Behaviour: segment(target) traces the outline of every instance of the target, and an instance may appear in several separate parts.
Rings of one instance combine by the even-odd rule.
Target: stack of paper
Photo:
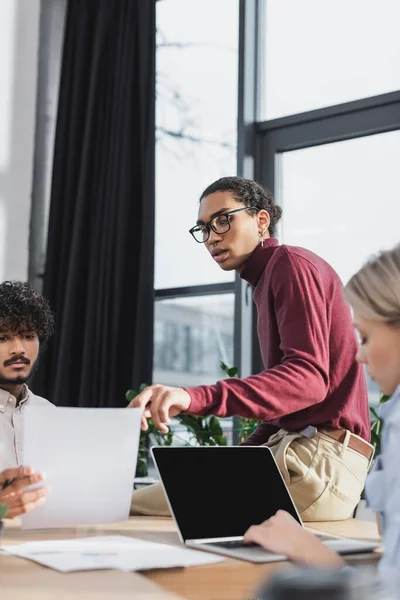
[[[2,546],[2,550],[10,554],[33,561],[62,572],[66,572],[99,569],[117,569],[123,571],[133,571],[202,565],[224,561],[224,557],[176,546],[144,541],[139,539],[122,536],[100,536],[88,538],[66,540],[30,542],[19,545]]]

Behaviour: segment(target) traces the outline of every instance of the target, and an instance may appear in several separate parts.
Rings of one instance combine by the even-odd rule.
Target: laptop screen
[[[287,511],[300,522],[292,501],[269,449],[265,447],[156,447],[152,449],[155,460],[179,529],[184,540],[237,536],[242,536],[251,525],[259,524],[273,515],[280,509]]]

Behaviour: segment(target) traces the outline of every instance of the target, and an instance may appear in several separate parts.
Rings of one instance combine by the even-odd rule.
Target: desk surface
[[[0,554],[0,583],[1,597],[10,600],[95,600],[125,599],[146,600],[154,599],[175,600],[182,598],[189,600],[238,600],[250,595],[255,586],[262,578],[289,563],[275,563],[260,565],[228,559],[221,563],[190,568],[150,571],[143,575],[136,573],[124,573],[117,571],[97,571],[63,574],[26,560],[8,555]],[[149,540],[170,543],[179,543],[173,519],[162,518],[134,517],[123,523],[102,527],[83,528],[56,530],[22,531],[17,523],[11,522],[6,525],[3,543],[8,544],[44,539],[63,539],[99,535],[122,534]],[[332,534],[361,539],[375,540],[379,539],[376,524],[351,519],[347,521],[306,524],[312,528]]]

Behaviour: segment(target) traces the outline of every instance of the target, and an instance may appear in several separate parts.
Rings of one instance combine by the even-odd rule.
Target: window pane
[[[188,231],[196,222],[199,198],[205,187],[220,177],[236,173],[237,74],[238,52],[238,0],[164,0],[157,3],[157,135],[156,158],[156,248],[155,285],[156,289],[229,281],[234,280],[234,274],[222,271],[209,256],[205,248],[192,239]]]
[[[400,89],[400,37],[397,32],[400,19],[400,2],[396,0],[338,0],[329,3],[318,0],[264,0],[266,4],[265,35],[265,62],[264,66],[265,92],[261,118],[270,119],[354,100]]]
[[[400,154],[400,131],[388,133],[289,152],[281,154],[281,200],[284,212],[282,223],[282,239],[285,243],[307,247],[325,258],[337,271],[344,282],[376,251],[391,247],[400,241],[400,182],[398,174],[398,158]]]
[[[154,352],[153,382],[170,385],[191,386],[206,384],[212,384],[225,377],[219,365],[222,360],[229,366],[233,366],[234,303],[234,294],[219,295],[173,299],[158,300],[155,305]]]
[[[281,238],[284,243],[306,247],[326,259],[337,271],[345,283],[374,252],[392,247],[400,241],[400,181],[398,175],[398,157],[400,153],[400,131],[388,133],[284,153],[280,157],[280,200],[284,209],[281,230]],[[377,404],[379,396],[379,387],[367,377],[371,403]]]

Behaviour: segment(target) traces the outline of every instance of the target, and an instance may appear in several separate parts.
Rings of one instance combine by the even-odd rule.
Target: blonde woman
[[[384,541],[384,555],[379,566],[383,580],[395,597],[400,597],[400,369],[400,245],[391,250],[383,252],[364,266],[351,279],[345,288],[345,297],[352,307],[354,315],[354,324],[360,335],[360,346],[356,356],[357,361],[365,365],[372,379],[378,383],[383,393],[390,395],[390,400],[383,406],[382,415],[384,423],[382,438],[382,453],[376,459],[374,468],[367,480],[366,489],[368,503],[380,516]],[[342,559],[319,541],[316,537],[299,526],[287,512],[279,511],[275,516],[262,524],[251,527],[246,534],[245,541],[258,543],[270,551],[286,554],[292,560],[308,565],[343,566]]]

